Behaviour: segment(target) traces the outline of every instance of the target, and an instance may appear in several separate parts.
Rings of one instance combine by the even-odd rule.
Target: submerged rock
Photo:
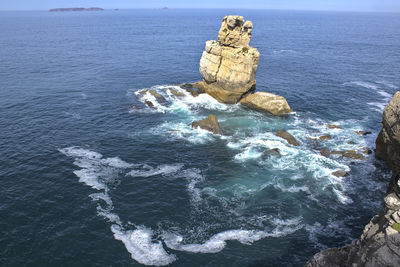
[[[317,139],[321,141],[328,140],[332,139],[331,135],[328,134],[326,135],[321,136]]]
[[[291,108],[284,97],[270,93],[264,92],[255,92],[257,93],[250,94],[240,100],[240,103],[244,106],[258,111],[265,112],[275,115],[283,115],[292,112]]]
[[[146,99],[145,103],[148,107],[153,108],[155,108],[153,103],[151,101],[147,101]]]
[[[326,126],[330,129],[341,129],[341,127],[337,125],[333,124],[329,124]]]
[[[348,173],[346,171],[342,170],[338,170],[334,172],[331,174],[337,177],[343,177],[348,176]]]
[[[331,155],[339,155],[348,158],[360,160],[364,160],[366,158],[361,154],[357,153],[355,150],[337,151],[331,151],[326,148],[323,148],[320,152],[320,154],[326,157],[328,157]]]
[[[180,92],[173,88],[167,88],[166,91],[168,91],[173,95],[177,97],[182,97],[186,96],[184,93]]]
[[[138,93],[142,96],[143,96],[148,93],[152,95],[157,101],[159,103],[163,103],[167,102],[167,101],[164,96],[163,96],[156,91],[157,90],[151,89],[146,89],[148,90],[143,90]]]
[[[276,134],[276,136],[280,137],[284,139],[290,144],[294,146],[298,146],[300,145],[294,137],[294,136],[287,132],[282,130],[279,130]]]
[[[373,133],[369,131],[368,131],[355,131],[356,134],[363,136],[368,135]]]
[[[383,115],[383,125],[382,130],[376,141],[376,156],[386,161],[392,168],[392,176],[387,191],[387,195],[384,200],[385,206],[378,215],[374,216],[365,228],[359,240],[354,241],[349,245],[343,248],[334,248],[323,251],[315,255],[305,265],[311,267],[340,266],[400,266],[400,160],[400,90],[395,95],[389,104],[385,107]]]
[[[349,150],[342,152],[342,156],[349,158],[361,160],[363,160],[366,158],[361,154],[360,154],[353,150]]]
[[[280,149],[278,148],[272,148],[274,149],[270,149],[266,151],[267,154],[279,157],[281,156]]]
[[[211,132],[214,134],[218,134],[222,135],[222,131],[217,118],[215,115],[209,115],[208,118],[198,121],[193,122],[191,126],[193,127],[191,128],[200,128]]]
[[[189,93],[194,97],[196,97],[201,94],[205,93],[204,88],[203,82],[198,82],[194,83],[185,83],[180,85],[181,88],[185,90]]]

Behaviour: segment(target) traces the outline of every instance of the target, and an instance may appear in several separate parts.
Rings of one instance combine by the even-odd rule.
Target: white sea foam
[[[162,236],[167,247],[175,250],[196,253],[217,253],[223,250],[226,245],[226,241],[231,241],[235,240],[245,245],[249,245],[256,241],[269,237],[281,237],[292,233],[302,228],[304,226],[299,223],[299,220],[282,221],[284,220],[274,222],[279,225],[272,231],[246,230],[241,229],[224,231],[214,235],[204,243],[200,244],[184,244],[184,238],[178,234],[168,233],[164,233]]]
[[[157,86],[153,86],[151,89],[156,91],[167,99],[169,105],[164,105],[159,103],[154,96],[147,92],[143,95],[141,92],[149,89],[144,89],[134,92],[140,101],[144,103],[147,101],[151,102],[154,106],[153,109],[158,112],[165,113],[169,112],[173,113],[177,111],[182,111],[188,113],[196,113],[201,108],[212,110],[219,110],[227,112],[231,112],[236,110],[240,107],[237,105],[227,105],[219,102],[208,94],[200,94],[195,97],[189,93],[178,86],[166,85],[159,85]],[[181,97],[177,97],[171,93],[171,89],[185,95]]]
[[[180,170],[183,166],[183,164],[164,164],[154,168],[148,165],[144,165],[141,169],[135,170],[130,171],[127,175],[135,177],[148,177],[158,175],[166,175],[170,174],[175,173]]]
[[[74,171],[74,174],[79,177],[79,181],[101,192],[88,195],[92,200],[98,202],[97,210],[97,214],[112,223],[111,230],[113,232],[115,239],[122,241],[133,259],[145,265],[163,266],[171,263],[177,259],[173,254],[168,254],[164,249],[161,242],[152,240],[153,233],[150,228],[140,227],[134,230],[125,230],[118,214],[111,212],[114,208],[112,199],[108,193],[109,189],[107,182],[115,178],[107,176],[114,174],[110,169],[121,170],[128,169],[139,166],[128,163],[118,158],[105,158],[99,153],[85,149],[76,147],[71,147],[58,150],[62,153],[75,159],[74,164],[82,169]],[[152,168],[148,165],[146,170],[142,171],[142,176],[150,176],[158,174],[166,174],[175,172],[182,168],[183,164],[175,165],[162,165],[156,168]],[[101,201],[105,203],[105,207],[101,206]]]
[[[163,247],[162,243],[159,241],[153,241],[153,231],[145,227],[139,227],[135,230],[125,230],[120,226],[115,224],[111,226],[111,231],[113,232],[115,239],[122,241],[133,259],[140,263],[145,265],[160,266],[164,266],[169,264],[175,261],[176,259],[175,255],[167,253]]]

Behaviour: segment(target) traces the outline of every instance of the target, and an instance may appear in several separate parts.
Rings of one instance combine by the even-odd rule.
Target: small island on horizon
[[[104,9],[97,7],[84,8],[80,7],[75,7],[73,8],[58,8],[50,9],[49,12],[62,12],[79,11],[104,11]]]

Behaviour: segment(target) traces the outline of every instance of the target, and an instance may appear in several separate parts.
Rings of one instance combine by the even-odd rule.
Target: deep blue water
[[[374,149],[374,140],[379,130],[383,107],[400,87],[400,14],[395,14],[228,10],[132,10],[78,13],[0,12],[0,266],[138,266],[144,264],[179,266],[240,266],[301,265],[315,253],[324,248],[344,245],[359,237],[364,226],[381,207],[389,175],[387,167],[371,155],[361,162],[337,157],[328,159],[318,154],[320,148],[361,150],[364,146]],[[295,112],[288,118],[273,117],[242,108],[220,104],[205,95],[176,99],[169,94],[168,88],[179,83],[199,80],[198,63],[206,40],[216,39],[221,19],[227,14],[240,14],[253,21],[254,29],[251,45],[259,49],[261,55],[257,76],[257,89],[284,95]],[[226,135],[216,136],[190,128],[190,122],[216,114]],[[165,95],[169,102],[163,107],[150,98],[156,106],[155,110],[145,107],[134,92],[152,87]],[[300,141],[301,147],[293,147],[273,134],[280,129],[286,129]],[[333,138],[315,147],[311,138],[330,133]],[[351,172],[347,178],[336,178],[330,174],[339,168]],[[266,151],[273,148],[281,149],[282,157],[272,156]],[[371,135],[363,137],[355,134],[354,130],[373,131]],[[327,129],[328,122],[340,125],[342,130]],[[132,105],[142,105],[143,109],[133,109]]]

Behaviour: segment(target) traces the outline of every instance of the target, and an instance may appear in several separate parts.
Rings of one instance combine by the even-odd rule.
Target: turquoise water
[[[395,14],[305,12],[246,10],[132,10],[85,13],[0,12],[0,149],[0,265],[9,266],[165,265],[176,266],[240,266],[301,265],[315,253],[324,248],[344,245],[359,237],[364,226],[381,207],[390,172],[387,167],[371,155],[360,161],[337,157],[325,158],[318,151],[324,147],[334,150],[372,148],[379,129],[383,107],[400,87],[400,16]],[[255,24],[251,44],[261,52],[256,88],[283,95],[295,112],[284,118],[258,113],[235,105],[220,104],[208,96],[174,98],[168,89],[180,83],[201,80],[198,64],[206,40],[216,39],[222,17],[228,14],[241,14]],[[226,135],[220,136],[191,128],[190,123],[210,114],[216,114]],[[282,128],[295,136],[301,145],[295,148],[273,134]],[[167,103],[160,103],[148,96],[138,98],[138,91],[153,88],[165,96]],[[329,133],[333,139],[315,144],[312,139]],[[343,179],[330,174],[340,168],[351,174]],[[372,131],[372,135],[358,136],[354,130]],[[267,152],[274,148],[280,148],[280,158]],[[152,101],[156,108],[151,110],[142,103],[146,100]],[[340,125],[341,129],[328,129],[328,123]]]

